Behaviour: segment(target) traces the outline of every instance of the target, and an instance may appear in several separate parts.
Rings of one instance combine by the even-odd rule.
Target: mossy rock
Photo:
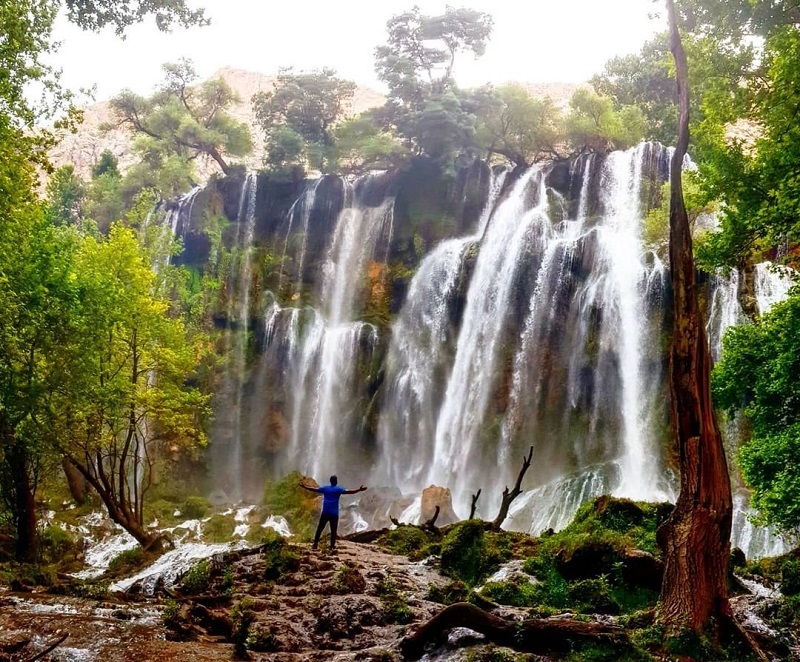
[[[280,580],[286,574],[296,571],[299,566],[299,557],[294,547],[277,534],[264,543],[262,553],[265,564],[264,578],[269,581],[275,581]]]
[[[449,605],[468,600],[470,592],[469,588],[462,582],[456,579],[443,586],[431,585],[426,595],[427,600],[445,605]]]
[[[478,520],[470,520],[455,525],[443,540],[441,548],[441,570],[446,575],[463,581],[469,586],[474,586],[486,573],[483,562],[484,546],[484,523]]]
[[[800,594],[800,561],[790,558],[785,560],[782,567],[780,588],[783,595],[788,596],[794,596]]]
[[[338,570],[333,579],[333,588],[337,594],[360,594],[365,592],[366,588],[366,580],[359,570],[351,566],[344,566]]]
[[[618,614],[621,610],[611,597],[609,583],[603,578],[587,579],[570,584],[568,590],[568,599],[571,604],[575,605],[580,612],[587,613]]]
[[[202,532],[203,537],[207,542],[218,543],[231,541],[236,525],[233,515],[213,514],[207,521],[203,523]]]
[[[429,537],[422,530],[417,527],[411,526],[401,526],[390,531],[384,536],[381,542],[383,546],[393,553],[401,555],[418,557],[420,552],[429,545]]]

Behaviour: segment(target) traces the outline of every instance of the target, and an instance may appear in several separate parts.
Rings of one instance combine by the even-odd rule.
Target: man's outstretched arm
[[[342,493],[345,494],[355,494],[364,491],[368,489],[366,486],[362,485],[357,489],[350,490],[346,490]]]
[[[300,482],[299,485],[302,488],[315,493],[319,493],[322,491],[318,488],[309,487],[302,482]]]

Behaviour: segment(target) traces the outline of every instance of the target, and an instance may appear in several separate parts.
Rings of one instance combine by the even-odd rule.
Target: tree
[[[645,121],[641,112],[636,106],[624,106],[618,110],[614,109],[612,99],[601,96],[584,87],[577,90],[570,101],[571,112],[566,118],[566,130],[569,141],[576,150],[588,149],[601,152],[627,148],[641,141],[645,130]]]
[[[550,98],[535,99],[520,85],[506,85],[495,90],[490,88],[478,92],[478,112],[477,143],[490,154],[495,154],[505,157],[517,166],[526,167],[545,157],[558,156],[557,146],[563,139],[562,119],[560,112]]]
[[[248,126],[229,115],[228,108],[239,99],[221,77],[197,85],[197,75],[191,62],[182,59],[178,64],[164,64],[165,79],[157,93],[148,99],[126,90],[110,102],[117,119],[117,126],[128,126],[140,139],[135,146],[144,160],[153,159],[157,155],[165,161],[174,156],[187,164],[202,156],[212,159],[226,175],[232,172],[225,156],[246,156],[253,148]]]
[[[795,459],[800,448],[800,290],[795,288],[786,301],[777,304],[755,324],[733,327],[724,335],[722,360],[715,366],[712,376],[715,402],[731,416],[740,413],[752,424],[752,438],[739,450],[739,462],[745,482],[754,490],[750,503],[759,510],[763,522],[788,530],[800,528],[800,473]]]
[[[75,174],[73,165],[65,165],[55,171],[48,181],[46,192],[46,216],[49,222],[54,225],[80,225],[83,217],[82,208],[86,193],[84,182]]]
[[[182,26],[203,25],[208,23],[203,10],[191,10],[184,0],[64,0],[69,20],[87,30],[97,31],[106,26],[113,26],[118,35],[122,35],[127,27],[140,22],[150,15],[154,16],[157,27],[163,31],[168,31],[176,23]]]
[[[451,76],[458,53],[471,52],[477,57],[483,54],[492,29],[492,20],[489,15],[466,8],[458,9],[447,7],[444,14],[437,16],[424,15],[416,8],[393,17],[387,23],[388,43],[376,49],[376,72],[389,88],[388,100],[379,117],[386,127],[390,127],[404,139],[407,147],[412,147],[437,158],[449,157],[453,153],[473,146],[475,103],[469,96],[459,93]],[[435,127],[445,130],[446,140],[435,138]]]
[[[330,163],[340,172],[358,173],[373,169],[386,169],[397,164],[407,153],[396,138],[379,127],[373,112],[369,111],[344,121],[335,128],[333,139],[333,147],[330,157]]]
[[[672,427],[677,437],[681,487],[677,503],[669,518],[658,530],[658,541],[664,552],[664,573],[658,614],[669,635],[676,635],[685,629],[698,634],[706,632],[714,624],[731,624],[732,620],[727,593],[728,563],[732,522],[732,502],[730,482],[723,444],[711,398],[710,383],[710,354],[697,301],[691,234],[682,191],[682,167],[689,141],[689,112],[688,65],[679,34],[672,0],[667,0],[670,23],[670,46],[675,60],[679,105],[678,141],[671,161],[670,220],[670,266],[673,301],[672,313],[673,327],[670,349],[670,391]]]
[[[170,315],[170,300],[157,283],[149,262],[132,231],[115,224],[106,240],[84,237],[76,262],[75,279],[82,292],[71,340],[60,365],[64,385],[49,401],[48,412],[57,447],[98,493],[112,518],[146,547],[157,539],[144,525],[144,502],[151,483],[155,455],[167,448],[205,443],[198,421],[205,413],[208,398],[187,383],[204,351],[189,338],[183,321]]]
[[[303,160],[313,168],[322,169],[327,159],[327,155],[333,144],[333,133],[335,125],[342,121],[350,111],[356,83],[339,78],[333,69],[324,68],[320,70],[304,73],[294,73],[292,69],[281,70],[272,92],[258,92],[253,98],[253,105],[257,119],[266,135],[267,161],[269,165],[302,165]],[[298,148],[302,140],[302,150]]]
[[[109,175],[115,177],[120,177],[118,159],[110,150],[106,149],[101,154],[97,162],[93,165],[91,173],[92,180],[95,180],[104,175]]]

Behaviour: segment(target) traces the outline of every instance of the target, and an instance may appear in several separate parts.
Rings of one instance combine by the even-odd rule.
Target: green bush
[[[218,543],[231,541],[236,524],[234,517],[231,515],[213,514],[208,521],[203,523],[202,531],[204,539],[208,542]]]
[[[428,543],[428,536],[421,529],[411,526],[402,526],[388,532],[384,538],[383,543],[387,549],[396,554],[408,556],[423,549]]]
[[[57,526],[52,525],[47,527],[41,532],[39,540],[39,550],[42,563],[47,564],[53,564],[74,559],[80,549],[78,544],[69,533]]]
[[[789,558],[785,560],[782,567],[780,588],[783,595],[790,596],[800,594],[800,565],[796,559]]]
[[[569,584],[567,591],[567,601],[578,611],[584,613],[593,613],[614,614],[619,613],[620,607],[611,599],[609,583],[605,577],[593,579],[587,579]]]
[[[247,650],[250,627],[254,620],[254,603],[251,598],[245,597],[231,608],[229,615],[232,623],[232,633],[231,638],[234,649],[234,655],[235,659],[248,659],[247,654]]]
[[[269,581],[277,581],[285,574],[296,571],[299,566],[299,558],[293,547],[287,543],[284,539],[277,534],[272,538],[264,543],[262,554],[265,562],[264,578]]]
[[[274,652],[278,650],[279,643],[270,627],[264,624],[258,623],[250,628],[246,642],[246,649],[258,652]]]
[[[108,583],[103,581],[90,580],[86,581],[71,579],[65,588],[65,594],[69,596],[100,601],[108,599]]]
[[[481,596],[499,604],[520,607],[530,607],[535,605],[538,601],[538,593],[535,585],[528,582],[518,582],[505,581],[503,582],[490,582],[486,584],[480,592]]]
[[[188,519],[199,519],[205,516],[210,507],[209,503],[204,497],[193,496],[187,498],[180,509],[182,516]]]
[[[185,573],[181,579],[180,584],[182,592],[187,595],[197,595],[206,592],[208,589],[211,577],[211,563],[209,559],[203,559],[194,565]]]
[[[7,586],[15,590],[25,590],[31,587],[39,586],[44,587],[50,587],[56,584],[57,580],[57,574],[55,569],[51,566],[47,566],[35,564],[20,564],[12,562],[0,566],[0,584]]]
[[[333,579],[333,587],[337,594],[358,594],[363,593],[366,589],[366,581],[361,573],[355,567],[349,566],[344,566],[338,570]]]

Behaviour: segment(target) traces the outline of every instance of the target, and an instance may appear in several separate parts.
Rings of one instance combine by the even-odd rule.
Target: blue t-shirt
[[[323,501],[322,514],[339,516],[339,502],[340,496],[347,490],[343,487],[338,485],[336,486],[329,485],[318,488],[318,491],[323,494]]]

